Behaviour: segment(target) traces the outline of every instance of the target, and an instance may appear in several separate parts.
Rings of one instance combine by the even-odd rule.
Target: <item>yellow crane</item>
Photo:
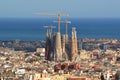
[[[71,21],[66,20],[64,21],[60,21],[61,22],[66,24],[66,36],[65,34],[66,40],[65,38],[66,42],[65,40],[66,44],[68,41],[68,24],[71,24]],[[58,22],[58,21],[54,21],[54,22]]]
[[[43,13],[39,12],[38,12],[34,14],[43,15],[54,16],[58,16],[58,21],[57,19],[58,25],[58,32],[60,32],[60,21],[61,23],[60,17],[63,16],[69,16],[69,14],[62,14],[59,10],[59,12],[55,14],[45,13],[41,12]]]

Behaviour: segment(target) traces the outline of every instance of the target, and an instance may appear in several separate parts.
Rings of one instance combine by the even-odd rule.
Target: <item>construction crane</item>
[[[68,35],[68,24],[71,24],[71,21],[65,20],[67,21],[60,21],[60,23],[65,23],[66,25],[66,35]],[[55,21],[53,22],[57,22],[59,21]]]
[[[68,24],[71,24],[71,21],[66,20],[65,22],[66,24],[66,35],[68,35]]]
[[[54,16],[58,16],[58,21],[57,19],[58,23],[58,32],[60,32],[60,20],[61,22],[60,17],[63,16],[69,16],[69,14],[63,14],[59,11],[58,13],[54,14],[45,13],[41,13],[39,12],[34,14],[43,15]]]
[[[66,36],[65,42],[68,43],[68,24],[71,24],[71,21],[65,20],[67,21],[60,21],[61,22],[66,24],[66,33],[65,38]],[[54,21],[54,22],[58,22],[58,21]]]

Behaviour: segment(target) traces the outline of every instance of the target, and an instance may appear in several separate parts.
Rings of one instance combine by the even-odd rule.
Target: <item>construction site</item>
[[[73,61],[75,61],[77,57],[78,52],[77,43],[78,45],[77,40],[76,28],[74,26],[72,29],[71,35],[72,33],[71,39],[69,35],[68,37],[68,24],[72,23],[70,22],[72,21],[64,20],[66,21],[61,21],[61,16],[68,16],[68,14],[63,14],[60,13],[56,14],[52,15],[54,14],[45,14],[48,15],[58,16],[58,20],[53,22],[57,22],[58,24],[58,31],[56,32],[52,32],[52,28],[55,28],[55,26],[45,26],[43,27],[47,28],[46,35],[46,56],[45,56],[47,60],[52,61],[59,61],[57,62],[62,61],[70,61],[68,60]],[[60,28],[60,24],[62,23],[66,24],[66,31],[65,29],[66,33],[62,35],[61,36]]]

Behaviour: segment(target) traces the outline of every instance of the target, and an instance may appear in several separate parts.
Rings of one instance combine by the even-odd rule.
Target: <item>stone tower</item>
[[[77,42],[76,29],[77,28],[72,28],[72,36],[71,49],[71,60],[74,61],[75,61],[76,58],[78,54],[78,49]]]
[[[63,60],[68,60],[68,57],[66,51],[66,35],[62,35],[62,56]]]
[[[46,52],[45,56],[47,60],[50,60],[51,48],[51,34],[52,34],[49,29],[47,29],[46,36]]]
[[[55,44],[54,53],[55,57],[54,55],[55,59],[55,61],[61,61],[62,59],[62,54],[61,41],[61,37],[60,32],[58,32],[56,33]]]

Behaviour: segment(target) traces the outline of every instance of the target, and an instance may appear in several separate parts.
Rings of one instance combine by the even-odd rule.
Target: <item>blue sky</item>
[[[120,17],[120,0],[0,0],[0,17],[24,17],[22,18],[27,17],[38,17],[38,15],[32,14],[36,12],[40,12],[57,13],[59,10],[64,13],[69,13],[70,17],[78,17],[82,18],[81,17],[85,18],[94,17],[92,18],[101,17],[118,17],[116,18]]]

